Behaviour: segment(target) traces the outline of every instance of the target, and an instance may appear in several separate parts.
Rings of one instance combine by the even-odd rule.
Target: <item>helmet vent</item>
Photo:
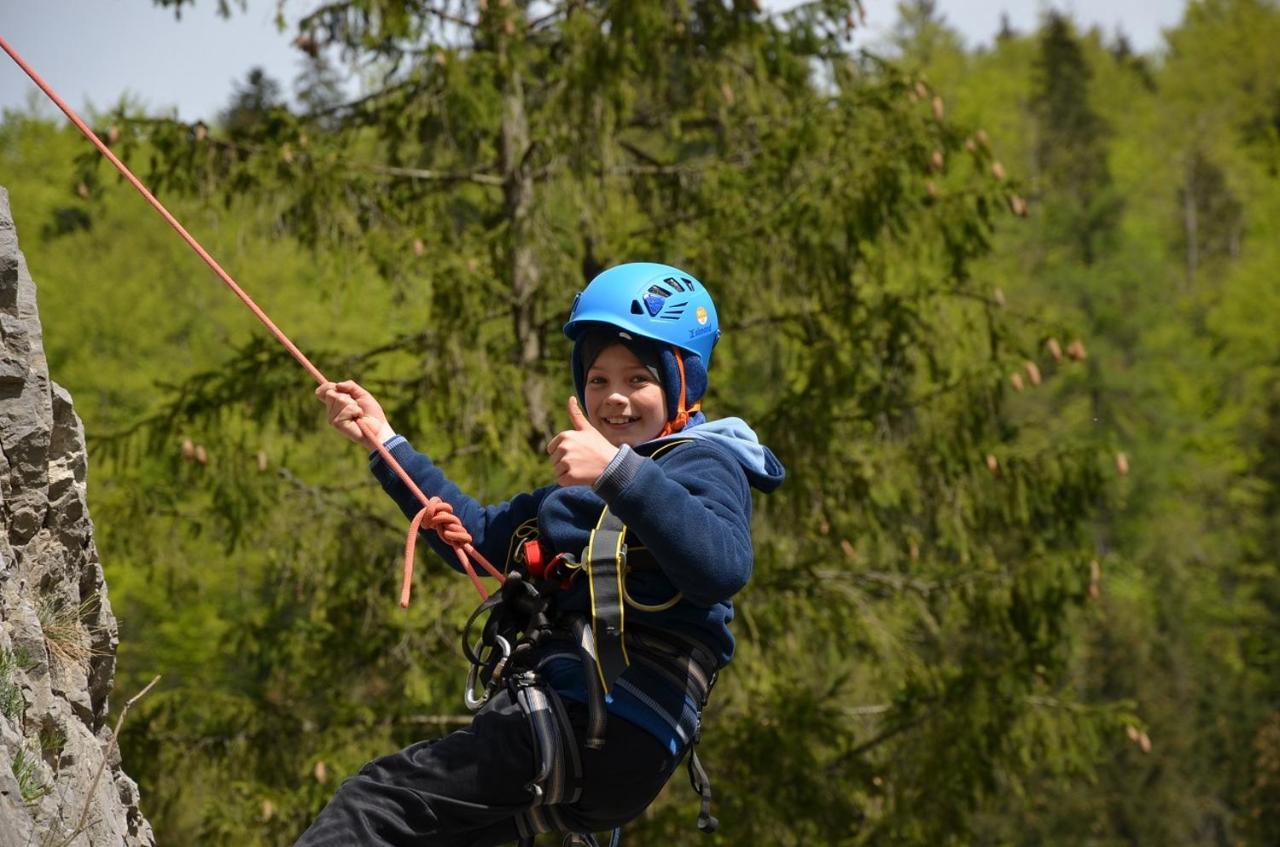
[[[639,300],[632,299],[630,313],[636,315],[640,315],[644,314],[644,309]]]
[[[661,313],[656,316],[657,320],[677,321],[681,318],[687,305],[687,301],[683,301],[676,303],[668,303],[667,307]]]

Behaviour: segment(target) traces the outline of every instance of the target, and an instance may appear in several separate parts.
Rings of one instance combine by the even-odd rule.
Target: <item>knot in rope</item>
[[[424,528],[434,530],[443,541],[451,546],[463,570],[484,599],[488,599],[489,593],[481,582],[471,562],[472,558],[501,583],[505,578],[472,544],[472,537],[458,516],[453,513],[453,506],[434,495],[426,500],[424,506],[412,519],[406,536],[404,566],[400,604],[404,608],[408,608],[411,589],[413,565],[417,537]]]
[[[415,525],[425,524],[428,529],[435,530],[444,541],[452,546],[469,546],[473,539],[460,520],[453,512],[452,506],[437,496],[429,498],[427,505],[414,517]]]

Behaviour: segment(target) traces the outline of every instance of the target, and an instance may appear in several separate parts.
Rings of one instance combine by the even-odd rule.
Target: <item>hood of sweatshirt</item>
[[[745,421],[737,417],[729,417],[688,425],[679,432],[651,442],[660,443],[673,440],[707,440],[735,457],[743,468],[752,487],[764,493],[773,492],[785,479],[785,469],[771,450],[760,442],[756,434]]]

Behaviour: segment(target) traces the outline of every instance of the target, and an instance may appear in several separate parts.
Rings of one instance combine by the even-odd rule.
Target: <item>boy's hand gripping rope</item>
[[[490,575],[502,582],[505,576],[472,546],[472,538],[448,504],[437,497],[428,498],[377,438],[377,428],[365,417],[356,421],[366,439],[424,506],[411,521],[406,543],[400,606],[407,607],[409,602],[415,545],[417,534],[424,523],[452,547],[462,568],[484,599],[489,597],[472,564],[473,558]],[[77,115],[26,62],[1,35],[0,46],[13,60],[171,226],[319,384],[329,381],[232,278]]]

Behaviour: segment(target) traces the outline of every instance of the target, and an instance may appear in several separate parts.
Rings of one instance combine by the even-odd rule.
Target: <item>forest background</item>
[[[279,82],[250,74],[216,119],[188,125],[123,104],[92,122],[329,376],[358,379],[381,396],[395,425],[483,501],[546,481],[544,441],[561,427],[570,384],[560,327],[574,292],[609,263],[649,257],[690,268],[715,292],[726,330],[712,370],[709,414],[745,416],[789,468],[788,484],[756,505],[756,576],[737,601],[739,652],[708,709],[705,748],[723,828],[709,839],[693,831],[694,799],[677,781],[626,835],[635,844],[824,844],[1265,845],[1280,842],[1280,299],[1273,275],[1280,256],[1280,6],[1270,0],[1194,1],[1154,56],[1050,12],[1035,32],[1002,31],[989,48],[966,48],[927,0],[903,3],[891,49],[877,58],[848,48],[859,4],[826,0],[768,17],[749,2],[445,2],[336,0],[299,19],[297,47],[311,61],[288,108]],[[128,715],[122,751],[161,844],[289,845],[345,777],[371,757],[456,726],[462,712],[459,625],[476,601],[467,582],[424,557],[409,610],[396,607],[401,520],[367,475],[364,454],[328,431],[304,374],[69,127],[40,114],[6,111],[0,126],[0,172],[38,288],[52,375],[71,390],[91,441],[90,502],[121,632],[118,703],[159,672],[164,682]],[[359,100],[342,100],[336,62],[358,62],[369,83]]]

